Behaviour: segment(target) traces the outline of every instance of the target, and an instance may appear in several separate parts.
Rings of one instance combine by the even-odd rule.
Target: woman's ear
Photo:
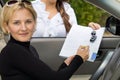
[[[5,32],[9,34],[10,32],[9,27],[7,23],[4,23],[4,26]]]

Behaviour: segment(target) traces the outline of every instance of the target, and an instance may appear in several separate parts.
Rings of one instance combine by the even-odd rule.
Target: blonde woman
[[[7,2],[3,8],[1,15],[1,22],[2,30],[6,33],[10,34],[10,39],[7,44],[3,49],[0,54],[0,73],[2,80],[69,80],[69,79],[72,75],[79,67],[80,65],[88,59],[89,47],[87,46],[80,46],[76,54],[71,57],[67,58],[59,68],[57,71],[52,70],[50,67],[41,60],[39,58],[38,54],[36,50],[33,46],[30,45],[30,40],[35,30],[36,20],[37,15],[32,6],[30,2],[26,0],[20,0],[22,1],[15,0],[11,0]]]

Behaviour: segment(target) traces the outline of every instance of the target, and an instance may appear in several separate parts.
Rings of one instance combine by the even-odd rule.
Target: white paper
[[[90,42],[90,38],[92,37],[91,33],[93,30],[92,28],[78,25],[76,25],[72,26],[72,27],[65,40],[63,46],[59,55],[60,56],[64,57],[68,57],[76,54],[77,50],[78,49],[80,45],[85,45],[83,46],[88,45],[90,49],[89,56],[88,62],[89,61],[94,62],[94,61],[96,58],[99,48],[101,42],[105,29],[106,28],[101,28],[97,30],[94,31],[96,31],[96,35],[97,37],[95,41],[94,42]]]

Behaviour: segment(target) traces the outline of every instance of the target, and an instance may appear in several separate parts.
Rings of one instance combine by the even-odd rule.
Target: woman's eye
[[[18,22],[13,22],[13,24],[17,25],[21,23]]]
[[[33,21],[30,20],[26,21],[26,23],[33,23],[31,22]]]

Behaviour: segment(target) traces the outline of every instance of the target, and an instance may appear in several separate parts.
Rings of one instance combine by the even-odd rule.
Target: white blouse
[[[35,10],[37,14],[37,19],[36,30],[33,35],[33,37],[66,37],[67,33],[65,27],[61,16],[59,12],[53,17],[50,19],[48,19],[49,13],[50,12],[45,11],[46,7],[44,3],[42,2],[40,1],[42,0],[34,0],[36,1],[32,1],[32,5]],[[68,3],[64,2],[64,5],[66,13],[70,16],[70,17],[69,21],[71,25],[76,24],[77,24],[77,22],[75,14],[73,8]]]

